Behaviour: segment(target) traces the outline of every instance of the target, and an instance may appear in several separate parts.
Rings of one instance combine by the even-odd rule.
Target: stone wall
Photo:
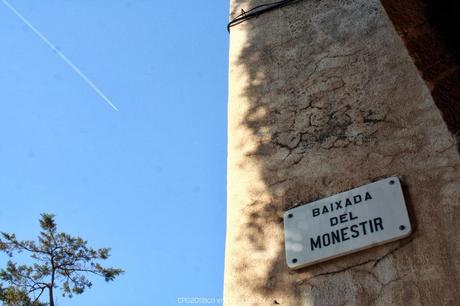
[[[269,305],[457,305],[459,300],[460,241],[457,234],[460,229],[460,160],[455,141],[433,100],[429,88],[423,80],[379,1],[375,0],[305,0],[262,15],[232,28],[230,38],[228,144],[228,211],[224,293],[225,306]],[[287,209],[392,175],[401,177],[414,231],[409,238],[296,271],[290,271],[285,263],[282,215]],[[231,16],[268,1],[264,0],[231,0]]]

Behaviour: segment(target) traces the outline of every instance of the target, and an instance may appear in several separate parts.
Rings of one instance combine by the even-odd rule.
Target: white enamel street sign
[[[397,177],[391,177],[363,186],[323,199],[288,210],[284,215],[284,223],[286,258],[289,268],[296,269],[355,252],[367,248],[403,238],[409,236],[412,231],[400,182]]]

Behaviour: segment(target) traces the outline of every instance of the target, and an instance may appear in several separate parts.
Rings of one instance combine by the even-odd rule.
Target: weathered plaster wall
[[[228,212],[224,299],[227,306],[270,305],[457,305],[460,298],[458,288],[460,261],[460,241],[458,237],[460,213],[460,160],[455,142],[422,79],[378,0],[306,0],[263,15],[232,28],[230,39],[228,177]],[[415,232],[410,238],[297,271],[289,271],[285,264],[282,213],[290,207],[340,192],[389,175],[400,175],[405,185],[406,198]],[[231,0],[232,15],[265,2],[258,0]]]

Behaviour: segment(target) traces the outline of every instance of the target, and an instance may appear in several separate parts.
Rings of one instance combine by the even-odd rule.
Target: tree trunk
[[[49,302],[50,306],[54,306],[54,293],[55,275],[56,271],[54,259],[54,254],[51,253],[50,255],[51,275],[51,279],[49,287],[49,297],[50,301]]]
[[[54,298],[53,287],[49,287],[49,304],[50,306],[54,306],[55,305],[54,302]]]
[[[225,269],[224,300],[225,306],[268,305],[276,304],[290,306],[313,305],[456,305],[460,299],[459,289],[460,245],[457,234],[460,230],[460,161],[454,138],[449,132],[426,86],[378,0],[304,0],[263,14],[231,28],[229,72],[227,243]],[[414,232],[411,237],[296,271],[288,270],[284,253],[283,212],[296,205],[313,201],[390,176],[400,176],[404,185],[406,200]],[[265,0],[231,0],[232,17],[259,5],[270,2]]]

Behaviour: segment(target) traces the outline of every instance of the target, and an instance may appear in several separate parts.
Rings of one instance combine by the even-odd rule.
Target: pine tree
[[[110,248],[94,249],[88,246],[86,241],[79,237],[75,237],[63,232],[58,232],[54,214],[42,214],[40,221],[41,230],[37,241],[26,240],[21,241],[16,238],[15,234],[1,232],[0,245],[0,250],[7,254],[11,258],[18,253],[28,253],[33,263],[29,265],[25,264],[20,265],[10,259],[4,269],[0,269],[0,281],[8,286],[0,289],[0,301],[9,306],[37,306],[44,305],[55,306],[55,289],[59,289],[64,297],[71,297],[75,294],[81,294],[93,285],[89,279],[91,275],[103,277],[107,281],[112,281],[125,271],[117,268],[104,267],[98,262],[108,259],[110,255]],[[39,302],[48,293],[47,303]]]

